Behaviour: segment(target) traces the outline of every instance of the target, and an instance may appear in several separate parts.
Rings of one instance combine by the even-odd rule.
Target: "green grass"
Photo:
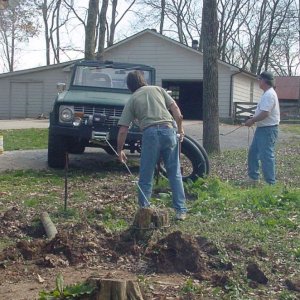
[[[280,130],[294,134],[299,135],[300,135],[300,124],[294,124],[286,125],[288,124],[284,124],[280,125]]]
[[[287,186],[280,183],[274,186],[263,185],[258,188],[248,188],[223,181],[214,176],[204,179],[200,179],[194,183],[188,183],[185,187],[188,195],[193,199],[187,202],[189,213],[186,222],[174,222],[171,217],[171,226],[163,234],[165,235],[177,229],[192,235],[200,235],[206,237],[216,245],[220,251],[219,256],[223,262],[229,261],[234,264],[234,269],[230,276],[226,292],[222,289],[210,286],[205,283],[195,283],[189,280],[183,285],[182,290],[196,295],[200,293],[204,296],[213,295],[218,299],[276,299],[268,293],[273,293],[272,284],[269,288],[260,287],[256,291],[249,288],[248,281],[245,277],[245,267],[249,261],[255,260],[261,265],[271,282],[280,282],[288,277],[287,270],[292,274],[297,273],[300,268],[300,241],[299,237],[300,215],[300,188]],[[13,171],[0,173],[0,187],[1,193],[0,212],[5,212],[8,207],[17,207],[26,215],[27,221],[36,222],[36,217],[43,211],[48,211],[55,224],[59,224],[60,228],[69,223],[74,224],[84,222],[92,223],[99,222],[105,227],[107,232],[117,233],[126,229],[132,223],[136,205],[136,188],[128,179],[128,175],[120,174],[117,170],[100,174],[70,170],[69,177],[68,211],[64,211],[64,173],[57,171]],[[165,180],[161,180],[154,190],[160,192],[154,195],[152,203],[156,206],[171,209],[171,199]],[[281,287],[282,299],[296,299],[293,292],[287,291]],[[5,238],[0,238],[0,247],[12,244],[12,240]],[[234,243],[240,247],[240,252],[229,251],[227,246]],[[257,248],[266,255],[262,257],[254,254]],[[275,262],[277,268],[281,271],[272,272]]]
[[[277,151],[278,182],[275,186],[261,185],[257,187],[247,187],[241,183],[246,173],[246,150],[227,151],[218,156],[211,157],[212,174],[207,178],[185,184],[185,189],[188,196],[188,219],[183,222],[176,222],[171,218],[171,226],[161,234],[166,235],[173,231],[178,230],[193,235],[200,235],[206,237],[218,247],[220,259],[224,262],[230,261],[235,266],[229,276],[228,283],[224,289],[213,286],[208,282],[195,282],[188,279],[182,287],[183,292],[215,299],[297,299],[297,294],[286,289],[283,283],[285,279],[299,274],[300,266],[300,240],[299,236],[300,220],[300,192],[299,185],[300,179],[299,140],[290,144],[279,145]],[[64,210],[64,171],[7,171],[0,174],[0,214],[5,212],[8,208],[17,207],[26,218],[26,222],[34,224],[42,211],[49,212],[52,220],[62,228],[66,224],[74,224],[84,222],[101,224],[108,232],[117,233],[126,229],[132,222],[137,207],[136,188],[128,174],[124,172],[122,166],[116,164],[100,172],[69,170],[68,179],[67,211]],[[271,281],[267,287],[260,286],[256,289],[251,289],[245,274],[245,268],[249,261],[257,262]],[[157,207],[165,207],[171,211],[172,202],[167,180],[161,179],[155,187],[152,203]],[[0,237],[0,250],[14,243],[14,238]],[[228,245],[237,245],[239,250],[233,251],[228,249]],[[44,142],[46,142],[46,131],[39,130],[44,136]],[[258,250],[265,255],[256,255]]]
[[[0,130],[0,133],[3,137],[3,141],[4,151],[20,150],[41,149],[46,149],[48,144],[48,129],[15,129],[13,130]]]

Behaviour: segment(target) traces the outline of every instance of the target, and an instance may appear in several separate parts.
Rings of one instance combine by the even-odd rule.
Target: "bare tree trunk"
[[[99,0],[90,0],[89,3],[88,15],[87,22],[85,29],[85,59],[87,60],[91,60],[95,59],[95,37],[96,25],[99,8]]]
[[[15,49],[15,26],[13,23],[12,28],[11,45],[11,52],[9,64],[9,71],[12,72],[14,71],[14,65]]]
[[[115,33],[116,25],[116,12],[117,8],[118,0],[112,0],[112,14],[110,28],[110,32],[108,40],[108,44],[106,45],[110,46],[113,45]]]
[[[118,1],[117,0],[113,0],[112,5],[112,18],[110,26],[110,32],[108,33],[107,42],[107,46],[110,46],[114,44],[115,33],[116,29],[117,26],[132,7],[135,4],[136,0],[131,0],[131,2],[123,13],[116,22],[117,9],[117,5]]]
[[[263,2],[261,6],[260,13],[259,22],[255,36],[254,47],[253,45],[252,54],[252,60],[251,64],[250,71],[255,74],[258,72],[258,68],[259,58],[261,43],[262,35],[264,24],[265,16],[267,1],[265,0],[263,0]]]
[[[220,153],[219,134],[219,119],[218,96],[218,54],[217,45],[218,31],[217,8],[217,4],[216,0],[203,0],[203,15],[202,19],[203,35],[203,145],[208,153]]]
[[[108,6],[108,0],[102,0],[102,5],[99,20],[99,38],[98,43],[97,60],[98,60],[102,61],[104,56],[105,37],[106,27],[106,17]]]
[[[270,62],[270,57],[271,47],[276,36],[281,28],[283,23],[286,18],[287,14],[293,0],[289,0],[285,5],[284,10],[283,10],[279,7],[278,6],[281,0],[273,0],[273,5],[270,18],[270,22],[268,32],[267,44],[266,51],[263,57],[261,64],[261,66],[262,66],[264,62],[264,66],[265,70],[267,70],[269,66]],[[276,26],[276,28],[274,28],[274,22],[276,19],[276,15],[280,10],[280,18],[279,22]]]
[[[46,51],[46,65],[50,65],[50,45],[49,30],[49,26],[47,16],[47,0],[44,0],[43,4],[41,4],[42,15],[44,24],[44,32]]]
[[[184,20],[183,12],[185,8],[187,5],[187,1],[180,1],[179,3],[174,0],[172,0],[173,6],[175,9],[176,24],[178,33],[178,36],[180,43],[184,43],[184,39],[183,24],[183,18]]]
[[[56,51],[54,52],[56,57],[56,63],[60,63],[60,14],[61,0],[58,0],[56,6],[57,10],[56,21]]]
[[[165,8],[166,4],[165,0],[161,0],[161,13],[160,22],[160,26],[159,33],[162,34],[163,34],[164,21],[165,13]]]

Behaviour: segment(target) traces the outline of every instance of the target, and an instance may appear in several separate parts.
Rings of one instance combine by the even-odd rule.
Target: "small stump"
[[[97,300],[109,300],[113,299],[120,300],[144,300],[144,299],[137,281],[133,280],[126,280],[106,278],[91,277],[87,281],[87,283],[92,285],[96,287],[94,294],[92,299]]]
[[[139,208],[135,216],[135,218],[133,224],[133,230],[132,234],[139,240],[145,240],[149,239],[149,231],[150,233],[155,230],[164,228],[169,226],[169,216],[168,211],[160,209],[150,208]]]

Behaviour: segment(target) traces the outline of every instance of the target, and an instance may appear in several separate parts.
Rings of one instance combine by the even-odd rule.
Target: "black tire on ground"
[[[190,180],[194,181],[198,179],[199,177],[203,177],[207,175],[206,165],[206,161],[205,158],[200,150],[196,144],[188,138],[184,137],[183,141],[181,145],[181,154],[180,156],[182,168],[182,175],[183,181],[187,181]],[[186,164],[190,164],[190,168],[189,168]]]
[[[199,149],[196,144],[195,144],[188,138],[184,137],[183,141],[181,144],[181,151],[180,158],[182,170],[182,178],[184,182],[191,180],[196,181],[199,177],[203,177],[207,175],[206,166],[206,161],[202,153]],[[163,163],[161,163],[159,172],[162,176],[166,176],[166,171],[164,167]]]
[[[203,146],[199,143],[193,138],[189,136],[186,135],[185,138],[186,138],[193,142],[201,152],[205,160],[206,168],[206,175],[209,175],[210,169],[209,158],[207,153]]]
[[[64,136],[56,135],[55,135],[50,132],[49,131],[48,146],[48,166],[52,168],[58,168],[60,169],[65,167],[66,153],[67,148],[66,145],[66,141]]]

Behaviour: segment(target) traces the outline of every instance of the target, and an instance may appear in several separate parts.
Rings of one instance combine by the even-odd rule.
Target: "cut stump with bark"
[[[139,208],[135,216],[135,217],[132,228],[132,234],[139,240],[144,240],[149,238],[149,232],[153,232],[155,230],[164,228],[169,226],[169,215],[167,210],[151,208]]]
[[[119,279],[105,278],[92,277],[87,280],[87,283],[92,285],[96,288],[93,299],[96,300],[144,300],[144,299],[137,281],[133,280],[123,280]]]

